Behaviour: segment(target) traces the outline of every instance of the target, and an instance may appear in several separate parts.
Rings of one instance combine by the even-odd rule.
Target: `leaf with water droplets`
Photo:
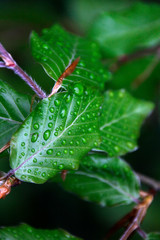
[[[102,142],[99,149],[105,150],[110,156],[117,156],[133,151],[137,148],[137,140],[139,136],[140,128],[145,118],[150,114],[153,109],[154,105],[150,102],[139,100],[134,98],[128,93],[124,90],[117,91],[109,91],[105,93],[104,102],[102,106],[102,114],[100,118],[100,133],[102,138]]]
[[[158,232],[153,232],[155,233],[151,233],[147,234],[146,240],[160,240],[160,233]]]
[[[121,159],[116,157],[114,158],[108,158],[104,155],[93,154],[87,156],[81,161],[79,170],[75,172],[69,172],[64,182],[58,177],[52,180],[55,181],[62,182],[62,186],[67,190],[72,192],[87,200],[91,201],[96,202],[104,206],[112,206],[122,204],[129,204],[135,202],[135,198],[139,198],[139,182],[136,176],[133,172],[130,167],[126,162]]]
[[[98,93],[90,89],[86,89],[79,95],[73,85],[73,91],[58,93],[49,98],[45,98],[37,105],[35,109],[28,117],[11,139],[11,150],[10,163],[15,172],[15,175],[19,180],[38,183],[43,183],[60,171],[77,169],[79,166],[79,160],[90,150],[99,144],[99,139],[98,120],[100,108],[102,101],[102,97],[99,97]]]
[[[25,119],[29,114],[30,113],[31,99],[32,98],[27,95],[21,94],[17,92],[10,86],[1,80],[0,81],[0,148],[4,146],[8,141],[10,141],[12,135],[20,126]]]
[[[1,228],[0,231],[0,239],[3,240],[35,240],[39,239],[48,240],[54,240],[52,239],[59,240],[80,240],[80,238],[78,238],[61,229],[49,230],[41,229],[37,229],[30,226],[26,224],[22,224],[18,226]]]
[[[77,36],[71,34],[62,29],[59,25],[55,25],[49,29],[45,29],[41,37],[38,36],[34,31],[31,36],[31,42],[32,52],[35,59],[40,63],[41,63],[47,74],[56,82],[60,76],[66,69],[76,58],[80,57],[80,60],[74,72],[63,80],[63,85],[65,88],[72,84],[72,83],[81,82],[85,83],[85,85],[95,86],[97,88],[104,89],[104,84],[109,78],[109,74],[100,61],[101,57],[98,45],[94,43]]]

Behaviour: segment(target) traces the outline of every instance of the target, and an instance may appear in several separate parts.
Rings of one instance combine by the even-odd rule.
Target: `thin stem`
[[[6,149],[10,147],[10,142],[9,142],[3,146],[0,150],[0,154],[1,153],[6,150]]]
[[[0,62],[0,66],[1,68],[4,67],[13,70],[15,74],[16,74],[27,83],[40,98],[45,98],[46,96],[46,94],[39,86],[27,73],[22,70],[14,60],[12,57],[6,50],[0,42],[0,56],[4,62]]]
[[[137,175],[140,179],[140,181],[147,185],[151,187],[156,191],[160,191],[160,182],[151,178],[140,173],[138,173],[136,172]]]

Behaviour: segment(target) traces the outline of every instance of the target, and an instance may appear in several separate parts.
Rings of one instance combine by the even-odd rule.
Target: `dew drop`
[[[61,152],[57,152],[56,156],[60,156],[61,154]]]
[[[56,160],[53,164],[55,167],[57,164]]]
[[[66,148],[64,151],[64,152],[66,155],[68,151],[67,150]]]
[[[34,129],[37,130],[39,129],[39,124],[37,123],[36,122],[33,126]]]
[[[43,135],[44,140],[48,140],[50,136],[51,132],[50,130],[46,130]]]
[[[46,153],[49,155],[51,155],[53,153],[53,149],[48,149]]]
[[[74,153],[73,149],[72,151],[71,149],[69,152],[70,155],[73,155]]]
[[[42,177],[45,177],[46,175],[46,173],[44,171],[42,174]]]
[[[63,140],[62,143],[62,145],[65,145],[66,144],[66,140]]]
[[[26,178],[26,175],[22,175],[21,178],[24,179]]]
[[[64,118],[65,117],[67,112],[66,109],[62,109],[60,113],[61,118]]]
[[[127,142],[127,146],[131,149],[135,148],[134,147],[134,144],[131,142]]]
[[[74,93],[79,96],[81,96],[83,93],[84,89],[82,84],[78,83],[74,85]]]
[[[66,102],[69,103],[71,100],[71,95],[68,95],[66,98]]]
[[[32,142],[36,142],[38,138],[38,133],[34,133],[32,136],[31,140]]]
[[[54,135],[57,136],[58,136],[58,132],[55,132]]]
[[[31,169],[27,169],[29,170],[26,172],[31,173]]]
[[[33,149],[32,147],[31,152],[34,153],[35,151],[34,147]]]
[[[33,162],[36,163],[37,161],[36,157],[35,159],[34,157]]]
[[[23,152],[20,154],[23,156],[25,156],[25,153]]]
[[[50,107],[49,110],[52,114],[54,112],[54,108],[52,107]]]
[[[50,129],[53,125],[53,123],[51,122],[50,123],[49,121],[48,126]]]
[[[55,106],[59,106],[60,104],[60,99],[59,101],[58,99],[54,101]]]
[[[53,115],[51,115],[50,117],[49,115],[49,120],[52,120],[53,119]]]
[[[73,141],[70,141],[70,145],[73,145]]]
[[[68,131],[68,135],[71,135],[71,131]]]
[[[65,167],[64,166],[63,164],[60,164],[58,168],[61,170]]]
[[[77,147],[80,143],[79,141],[76,141],[76,142]]]
[[[22,141],[21,146],[25,146],[25,142],[23,142]]]
[[[116,152],[120,152],[118,151],[120,150],[118,146],[115,146],[114,148]]]
[[[82,138],[82,142],[85,143],[86,143],[86,139],[84,138]]]

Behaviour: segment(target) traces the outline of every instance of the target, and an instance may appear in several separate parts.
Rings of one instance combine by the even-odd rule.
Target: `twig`
[[[151,178],[140,173],[137,173],[136,171],[137,176],[139,177],[140,181],[154,189],[156,191],[160,191],[160,182]]]
[[[0,62],[0,67],[3,68],[1,67],[7,68],[13,70],[15,74],[16,74],[27,83],[40,98],[45,98],[46,96],[46,94],[38,85],[29,75],[22,70],[14,60],[12,57],[6,50],[0,42],[0,56],[4,62]]]
[[[80,59],[80,57],[79,57],[73,61],[62,74],[58,79],[53,88],[51,94],[47,97],[50,97],[56,93],[57,93],[57,92],[61,86],[64,78],[70,75],[75,69]]]
[[[10,142],[7,143],[7,144],[3,146],[0,150],[0,154],[1,153],[6,150],[6,149],[10,147]]]

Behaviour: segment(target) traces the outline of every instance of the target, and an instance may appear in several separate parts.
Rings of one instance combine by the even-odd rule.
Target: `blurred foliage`
[[[105,12],[118,15],[122,12],[126,11],[137,1],[121,0],[123,1],[101,0],[81,0],[83,1],[74,0],[36,1],[0,0],[0,40],[7,49],[14,57],[21,67],[25,70],[49,93],[54,82],[46,75],[41,67],[32,59],[29,43],[29,36],[32,30],[34,30],[40,33],[42,29],[50,26],[55,23],[59,23],[72,32],[81,35],[86,34],[95,21]],[[48,182],[42,186],[23,183],[12,192],[5,200],[1,200],[1,214],[0,225],[5,226],[14,225],[25,222],[36,228],[45,228],[49,229],[58,228],[63,228],[75,235],[87,239],[97,240],[102,239],[109,228],[124,215],[131,210],[132,206],[125,206],[108,209],[80,199],[74,195],[63,190],[59,185]],[[103,62],[106,67],[110,67],[112,74],[112,81],[105,86],[107,90],[109,86],[114,89],[124,88],[130,91],[136,97],[141,99],[152,100],[156,104],[156,108],[153,114],[147,121],[141,132],[138,150],[126,156],[130,165],[136,170],[154,178],[160,180],[159,174],[160,164],[159,160],[160,154],[160,150],[159,146],[160,140],[160,122],[158,117],[160,110],[158,106],[160,91],[160,83],[159,79],[160,73],[160,67],[158,61],[146,75],[139,87],[133,88],[133,82],[154,63],[155,55],[154,53],[141,58],[135,59],[124,64],[113,70],[113,65],[118,62],[117,55],[112,58],[107,54]],[[160,231],[159,212],[159,193],[150,208],[144,221],[143,227],[147,232]],[[23,93],[34,94],[25,83],[10,71],[0,69],[0,79],[9,83],[17,90]],[[8,155],[7,151],[1,155],[0,167],[5,171],[9,171]],[[157,2],[157,10],[160,8],[159,1],[146,1],[148,4]],[[120,45],[125,43],[123,39],[118,39]],[[121,53],[126,54],[128,50],[124,49]],[[133,239],[140,239],[136,234]],[[157,16],[153,11],[153,17]],[[128,45],[129,40],[125,39]],[[109,47],[112,48],[112,41]],[[113,44],[117,47],[117,43]],[[119,238],[115,235],[115,239]]]

